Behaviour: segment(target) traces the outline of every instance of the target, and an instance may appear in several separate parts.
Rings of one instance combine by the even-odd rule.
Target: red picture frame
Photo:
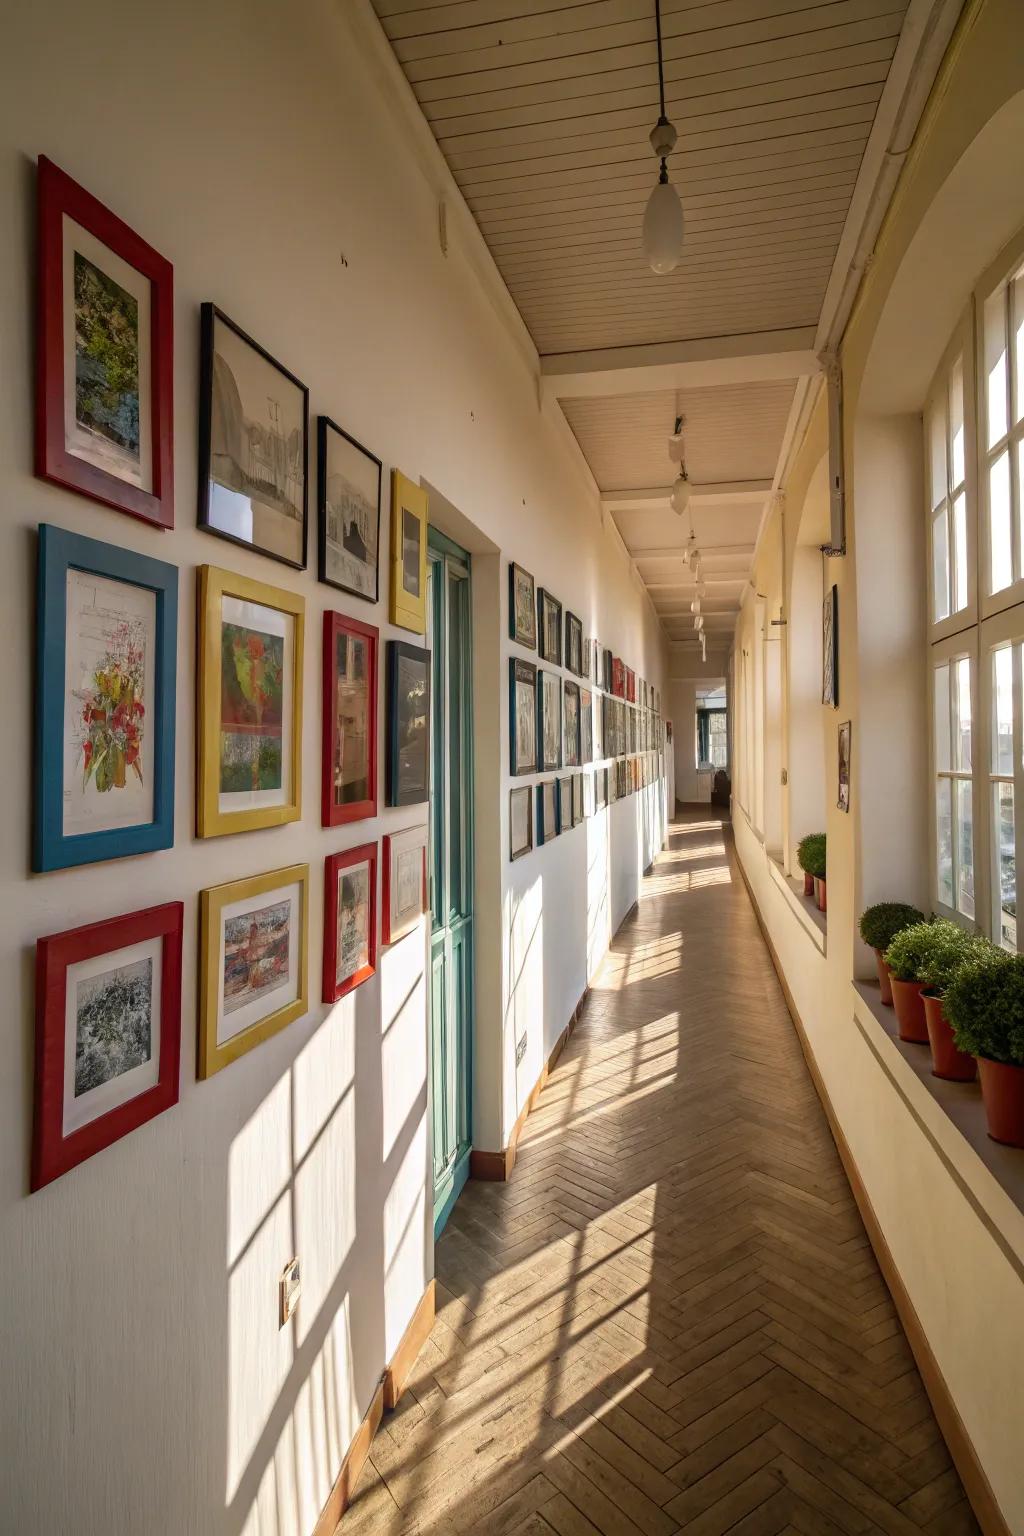
[[[622,698],[625,693],[625,670],[623,661],[617,657],[612,658],[611,692],[614,696]]]
[[[401,833],[384,835],[383,843],[382,902],[382,941],[385,946],[395,943],[413,929],[419,916],[425,914],[428,908],[427,853],[428,841],[428,829],[425,825],[407,829]],[[409,837],[423,837],[422,852],[421,893],[420,908],[416,918],[396,931],[391,930],[391,873],[393,844]]]
[[[378,807],[377,760],[377,724],[379,632],[377,628],[332,610],[324,612],[323,629],[322,758],[322,824],[326,828],[376,816]],[[334,764],[340,748],[337,714],[334,705],[338,681],[337,640],[340,635],[362,638],[367,644],[367,796],[361,800],[337,804],[334,793]]]
[[[38,307],[36,401],[36,475],[142,520],[166,529],[174,527],[173,472],[173,266],[119,218],[45,156],[38,157]],[[65,419],[64,278],[64,221],[65,215],[150,282],[149,372],[152,491],[131,483],[67,450]]]
[[[378,844],[373,842],[330,855],[325,860],[324,929],[322,995],[323,1003],[333,1003],[358,987],[376,972],[377,948],[377,878]],[[339,984],[337,980],[338,896],[338,875],[343,869],[368,862],[370,866],[369,882],[370,888],[367,927],[368,962]]]
[[[183,902],[172,902],[38,939],[36,949],[35,1107],[30,1188],[36,1191],[176,1104],[179,1092]],[[156,1083],[72,1130],[65,1131],[65,1093],[67,1042],[66,1006],[68,970],[72,965],[141,944],[148,940],[160,940],[160,1040]]]
[[[628,702],[636,703],[636,676],[634,671],[626,666],[625,671],[625,696]]]

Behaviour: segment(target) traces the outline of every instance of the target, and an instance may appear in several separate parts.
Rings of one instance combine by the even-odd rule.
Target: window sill
[[[802,881],[798,881],[786,875],[780,858],[774,854],[767,854],[767,863],[773,879],[786,898],[804,930],[822,954],[827,953],[827,914],[820,911],[813,899],[804,896]]]
[[[979,1084],[947,1082],[932,1075],[929,1047],[899,1041],[894,1011],[882,1004],[878,982],[853,982],[853,1019],[879,1064],[958,1185],[1020,1275],[1024,1279],[1024,1151],[1003,1146],[988,1138]]]

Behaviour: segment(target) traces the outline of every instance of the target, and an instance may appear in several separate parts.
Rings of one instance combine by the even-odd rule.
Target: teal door
[[[472,732],[471,713],[472,652],[469,554],[431,528],[428,545],[428,608],[432,655],[431,910],[431,1019],[434,1215],[435,1236],[440,1233],[468,1176],[471,1144],[471,1053],[473,1006]]]

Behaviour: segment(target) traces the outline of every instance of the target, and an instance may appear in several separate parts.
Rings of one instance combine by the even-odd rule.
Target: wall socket
[[[516,1055],[516,1066],[518,1067],[522,1062],[526,1054],[527,1036],[524,1034],[517,1044]]]
[[[296,1257],[289,1261],[282,1272],[279,1282],[279,1327],[283,1327],[293,1315],[301,1294],[300,1260]]]

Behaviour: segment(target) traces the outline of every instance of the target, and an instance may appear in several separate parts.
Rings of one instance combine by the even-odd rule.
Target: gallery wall
[[[199,303],[212,300],[310,387],[310,413],[325,412],[382,459],[386,478],[393,466],[441,491],[488,559],[500,594],[514,558],[655,688],[665,688],[664,639],[554,403],[539,404],[537,363],[363,0],[139,7],[108,0],[86,12],[62,1],[6,17],[0,121],[0,317],[5,363],[0,373],[0,599],[9,645],[3,676],[6,770],[0,825],[5,937],[0,963],[6,1069],[0,1076],[0,1278],[7,1303],[0,1334],[0,1511],[14,1531],[75,1530],[85,1536],[140,1530],[302,1536],[311,1531],[360,1419],[432,1272],[424,929],[380,953],[377,975],[332,1009],[315,1002],[305,1016],[204,1083],[194,1077],[199,890],[303,860],[311,869],[309,972],[318,997],[324,855],[427,819],[425,805],[326,832],[319,823],[321,612],[339,608],[394,637],[385,602],[364,604],[196,529]],[[44,520],[179,567],[175,838],[167,852],[29,876],[36,528]],[[163,533],[32,477],[35,158],[44,152],[174,263],[175,531]],[[185,902],[181,1101],[171,1110],[29,1197],[35,939],[79,924],[177,898]],[[497,1083],[489,1135],[504,1136],[624,914],[660,841],[664,807],[652,785],[512,865],[490,851],[490,962],[501,1008],[480,1014]],[[201,843],[194,835],[196,569],[209,563],[301,593],[306,606],[301,822]],[[530,952],[527,1050],[517,1071],[513,955],[527,911],[544,922]],[[477,654],[498,661],[491,692],[506,703],[507,597],[500,597]],[[508,722],[499,720],[490,812],[508,849]],[[294,1324],[278,1329],[277,1276],[294,1252],[302,1258],[303,1292]],[[448,199],[448,255],[438,244],[438,196]],[[477,785],[477,822],[487,810],[486,782]]]

